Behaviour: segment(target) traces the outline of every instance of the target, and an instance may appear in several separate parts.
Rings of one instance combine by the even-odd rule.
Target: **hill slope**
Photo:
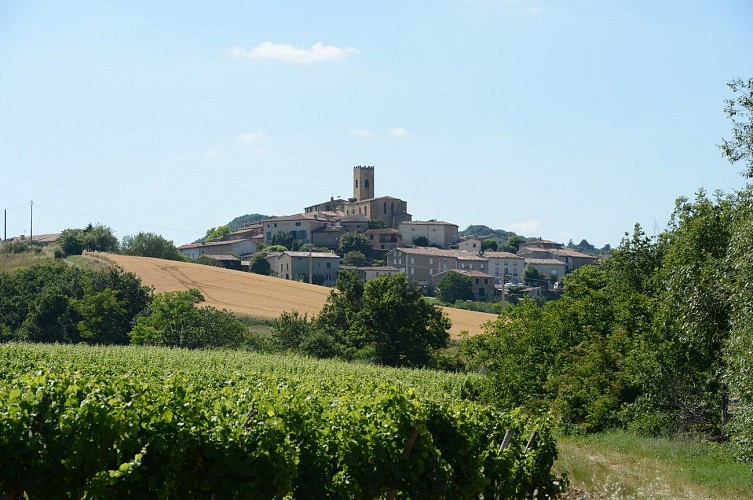
[[[310,316],[318,314],[330,293],[330,288],[277,278],[184,262],[109,254],[98,254],[117,265],[125,271],[133,273],[140,277],[144,284],[153,286],[159,292],[197,288],[202,292],[208,305],[229,310],[241,314],[265,318],[276,318],[284,311],[296,310],[300,313],[306,313]],[[463,329],[472,334],[481,333],[483,323],[496,319],[495,315],[449,308],[443,308],[452,322],[451,334],[456,337]]]

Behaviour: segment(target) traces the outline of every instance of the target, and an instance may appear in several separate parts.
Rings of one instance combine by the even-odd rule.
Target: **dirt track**
[[[123,269],[140,277],[144,284],[154,286],[156,292],[183,290],[195,287],[202,292],[208,305],[242,314],[265,318],[277,318],[281,312],[294,310],[312,316],[318,314],[330,292],[331,288],[277,278],[189,263],[149,258],[105,254],[96,254],[97,257],[105,258]],[[452,322],[451,334],[456,337],[463,329],[473,335],[482,332],[481,324],[496,319],[495,315],[449,308],[443,308]]]

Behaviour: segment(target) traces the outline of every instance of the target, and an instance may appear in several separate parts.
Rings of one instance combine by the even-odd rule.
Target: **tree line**
[[[483,334],[463,344],[463,359],[466,368],[488,373],[487,398],[505,406],[523,406],[534,412],[553,411],[564,427],[585,433],[618,427],[649,435],[664,435],[680,432],[698,433],[715,439],[732,441],[742,459],[753,460],[753,251],[753,184],[732,193],[698,191],[694,199],[678,198],[666,231],[649,237],[638,224],[600,264],[583,267],[564,278],[564,291],[560,299],[538,306],[528,300],[507,310]],[[744,177],[753,178],[753,79],[731,83],[735,97],[727,102],[727,113],[733,120],[734,138],[723,145],[723,154],[732,162],[745,162]]]

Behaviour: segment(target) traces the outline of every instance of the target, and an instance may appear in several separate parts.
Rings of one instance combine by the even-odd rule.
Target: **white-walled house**
[[[447,248],[458,241],[458,226],[444,221],[432,220],[427,221],[408,221],[400,223],[398,227],[400,243],[402,245],[413,245],[416,238],[423,237],[428,240],[429,245],[437,245],[443,248]]]
[[[256,252],[257,248],[257,244],[249,239],[238,239],[234,240],[222,240],[205,242],[183,245],[177,248],[181,253],[191,259],[195,259],[203,255],[234,255],[238,257],[250,255]]]

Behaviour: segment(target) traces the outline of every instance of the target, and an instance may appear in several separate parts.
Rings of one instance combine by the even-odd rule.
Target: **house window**
[[[475,281],[476,284],[479,284],[480,280],[479,282],[479,278],[476,278]]]
[[[429,262],[430,265],[433,264],[433,258],[431,258],[430,257]]]
[[[412,257],[411,256],[410,263],[413,264],[415,263],[415,259]]]
[[[488,280],[486,277],[484,280],[484,284],[486,285],[488,284]]]
[[[370,240],[373,240],[374,239],[374,235],[372,234],[370,234],[369,237]]]
[[[274,223],[274,227],[277,227],[277,223]]]
[[[326,268],[329,269],[331,269],[331,262],[327,262],[326,264]]]
[[[415,268],[411,268],[411,275],[414,275]]]
[[[265,239],[270,240],[272,239],[272,233],[268,231],[266,234],[267,234],[267,238]]]
[[[301,222],[297,222],[296,221],[295,226],[300,226],[301,224]]]
[[[558,274],[558,270],[556,269],[551,269],[550,271],[550,275],[557,276]]]

